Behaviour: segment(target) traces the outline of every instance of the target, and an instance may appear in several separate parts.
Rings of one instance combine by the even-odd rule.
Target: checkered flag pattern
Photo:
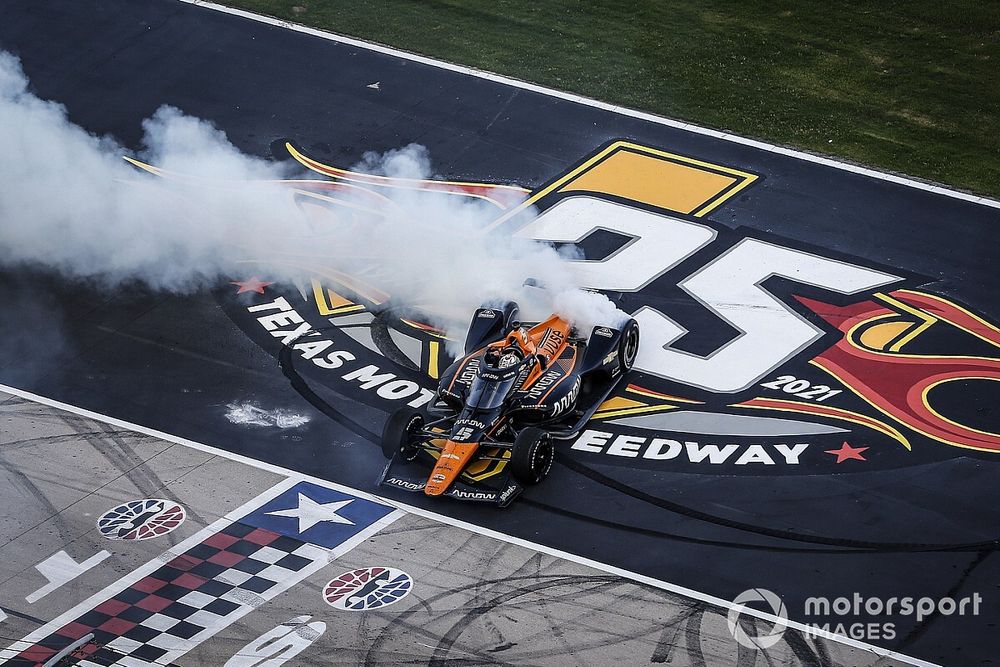
[[[151,663],[163,665],[190,650],[244,614],[268,600],[328,562],[330,553],[327,549],[268,530],[237,522],[214,534],[19,654],[8,664],[37,666],[84,636],[93,633],[93,639],[73,652],[75,664],[87,666],[146,667]]]

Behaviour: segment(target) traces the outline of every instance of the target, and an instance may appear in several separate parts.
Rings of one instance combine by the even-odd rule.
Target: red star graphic
[[[245,292],[255,292],[259,294],[264,294],[264,288],[275,283],[271,282],[261,281],[258,277],[254,276],[248,280],[244,281],[231,281],[231,284],[236,285],[239,287],[237,294],[241,294]]]
[[[870,447],[861,447],[855,448],[845,441],[840,449],[832,450],[826,450],[825,453],[837,456],[836,464],[839,464],[849,459],[854,459],[862,461],[867,461],[861,454]]]

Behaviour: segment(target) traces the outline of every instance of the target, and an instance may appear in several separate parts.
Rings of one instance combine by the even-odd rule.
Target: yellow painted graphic
[[[697,165],[678,160],[675,156],[667,160],[665,156],[623,147],[567,183],[561,191],[566,192],[594,192],[608,194],[674,211],[690,214],[705,208],[707,204],[741,181],[750,183],[745,177],[711,171]]]
[[[534,193],[519,206],[500,217],[492,226],[498,226],[550,194],[557,193],[587,192],[614,196],[680,213],[689,214],[699,217],[706,215],[755,181],[759,176],[742,171],[620,140],[602,150],[562,177]]]
[[[677,408],[675,406],[667,404],[653,405],[639,401],[622,397],[614,397],[603,402],[594,415],[594,419],[603,419],[633,415],[667,411]]]
[[[311,282],[314,297],[318,312],[323,316],[338,315],[361,310],[364,310],[364,306],[353,302],[329,288],[324,289],[321,283],[314,278]]]
[[[438,379],[440,375],[439,366],[440,343],[436,341],[429,341],[428,346],[428,361],[427,374],[434,379]]]

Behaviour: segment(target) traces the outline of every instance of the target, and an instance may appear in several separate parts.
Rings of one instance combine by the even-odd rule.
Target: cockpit
[[[532,364],[536,361],[534,357],[526,357],[516,346],[503,348],[495,348],[487,351],[472,383],[466,401],[466,407],[481,410],[489,410],[500,408],[515,386],[530,370]]]

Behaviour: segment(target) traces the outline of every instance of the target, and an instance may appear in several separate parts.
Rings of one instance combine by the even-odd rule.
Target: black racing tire
[[[513,301],[507,301],[502,308],[503,314],[504,330],[503,335],[505,336],[511,332],[519,322],[519,305]]]
[[[477,338],[469,338],[476,327],[479,310],[473,316],[467,335],[467,339],[465,343],[465,351],[467,355],[504,338],[519,324],[519,307],[516,302],[508,301],[500,308],[483,304],[479,309],[487,309],[495,312],[500,311],[499,329],[495,325],[489,328],[489,332],[480,332]]]
[[[630,319],[623,328],[618,348],[618,357],[619,365],[622,375],[628,373],[632,368],[636,359],[639,347],[639,327],[636,319]]]
[[[554,445],[550,434],[542,429],[535,427],[527,427],[520,431],[515,439],[509,464],[511,473],[515,480],[522,485],[527,486],[538,484],[549,474],[554,458]]]
[[[382,435],[381,444],[382,452],[387,459],[391,459],[398,454],[403,460],[412,461],[419,452],[419,448],[414,441],[413,434],[424,426],[425,420],[424,414],[418,409],[404,407],[391,415],[385,424]]]

